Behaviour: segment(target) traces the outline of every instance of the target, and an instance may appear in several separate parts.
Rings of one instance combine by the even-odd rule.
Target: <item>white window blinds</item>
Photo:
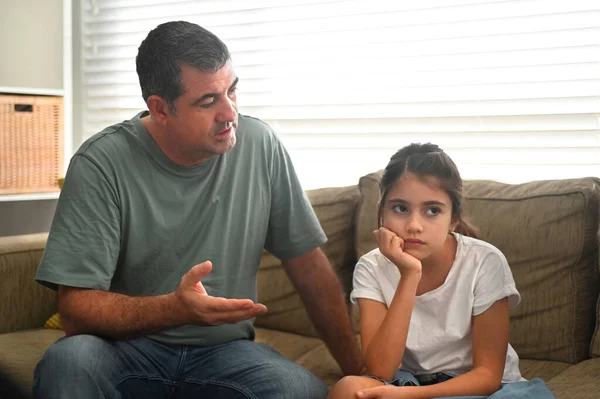
[[[158,23],[181,19],[194,22],[214,32],[229,46],[239,81],[240,112],[265,119],[279,134],[289,151],[305,188],[356,184],[360,176],[384,167],[395,150],[412,142],[434,142],[446,150],[456,161],[464,178],[492,179],[509,182],[600,175],[600,0],[425,0],[417,2],[367,0],[214,0],[210,1],[100,0],[83,2],[80,15],[81,40],[80,47],[81,63],[75,78],[80,97],[82,140],[110,124],[129,118],[144,107],[138,84],[134,59],[140,42]]]

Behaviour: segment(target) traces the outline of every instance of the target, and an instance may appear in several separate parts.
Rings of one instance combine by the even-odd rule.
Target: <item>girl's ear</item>
[[[454,218],[453,219],[449,227],[449,233],[451,233],[455,231],[459,223],[459,220]]]

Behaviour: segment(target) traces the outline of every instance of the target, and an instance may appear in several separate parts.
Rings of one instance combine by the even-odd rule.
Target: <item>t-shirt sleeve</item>
[[[474,290],[474,295],[473,316],[483,313],[497,301],[507,297],[510,310],[520,303],[520,295],[516,288],[515,283],[510,268],[506,259],[500,251],[495,252],[491,252],[485,256],[478,272]]]
[[[120,236],[120,216],[116,193],[109,183],[105,174],[98,166],[83,155],[75,155],[71,161],[59,199],[42,259],[35,278],[37,282],[50,288],[56,290],[58,285],[105,290],[109,289],[119,256]]]
[[[272,132],[272,160],[270,172],[271,180],[271,204],[268,230],[264,248],[277,257],[283,260],[291,259],[302,255],[324,244],[327,238],[299,181],[288,153],[282,144]]]
[[[350,295],[350,299],[353,304],[357,304],[357,299],[371,299],[385,304],[385,299],[382,291],[376,276],[376,261],[367,255],[362,256],[356,265],[353,274],[353,288]]]

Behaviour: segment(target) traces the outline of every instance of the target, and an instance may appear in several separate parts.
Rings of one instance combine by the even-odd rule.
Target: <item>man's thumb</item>
[[[202,263],[195,265],[187,274],[186,278],[186,282],[190,285],[196,285],[199,281],[205,277],[211,272],[212,268],[212,264],[209,260]]]

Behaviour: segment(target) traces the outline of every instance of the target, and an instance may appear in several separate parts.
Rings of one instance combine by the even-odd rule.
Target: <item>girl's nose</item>
[[[419,216],[412,216],[409,220],[406,226],[407,231],[410,233],[418,233],[422,231],[422,225],[418,217]]]

